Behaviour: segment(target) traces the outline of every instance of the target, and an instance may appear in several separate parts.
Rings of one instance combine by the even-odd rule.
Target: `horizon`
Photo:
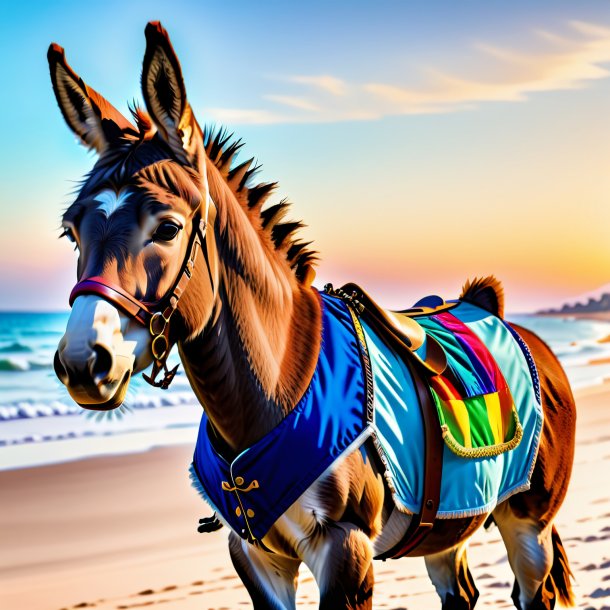
[[[0,280],[6,288],[0,296],[0,312],[62,313],[67,310],[67,299],[75,278],[76,258],[65,240],[57,240],[60,215],[75,183],[93,164],[94,157],[75,141],[54,101],[45,54],[50,41],[62,45],[73,70],[124,113],[129,99],[140,100],[139,83],[146,21],[159,18],[169,33],[182,66],[189,99],[201,124],[222,122],[246,142],[241,160],[254,156],[263,164],[260,180],[279,181],[278,196],[295,201],[290,217],[308,224],[302,234],[322,254],[315,286],[356,281],[388,307],[405,308],[428,293],[456,299],[466,278],[492,274],[504,283],[508,311],[523,313],[562,305],[609,283],[610,168],[610,7],[596,2],[543,1],[534,6],[522,0],[503,7],[478,1],[460,7],[449,2],[400,4],[385,0],[374,7],[362,2],[296,5],[271,2],[255,7],[241,0],[232,4],[177,1],[170,8],[159,0],[133,2],[126,8],[112,0],[102,14],[73,0],[63,0],[50,7],[36,1],[10,5],[0,26],[7,61],[4,77],[14,95],[2,97],[6,146],[0,154],[3,170]]]

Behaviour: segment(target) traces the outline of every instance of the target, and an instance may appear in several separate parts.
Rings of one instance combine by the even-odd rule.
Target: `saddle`
[[[430,315],[448,310],[455,306],[456,302],[447,303],[441,297],[435,296],[426,297],[417,302],[412,308],[398,311],[385,310],[376,303],[364,289],[353,283],[349,283],[334,292],[351,302],[356,309],[371,325],[397,352],[415,360],[424,368],[425,372],[435,375],[443,374],[447,366],[447,357],[443,348],[434,337],[428,334],[415,318],[421,315]]]
[[[356,311],[402,359],[410,369],[418,396],[424,425],[425,445],[423,497],[420,513],[414,514],[410,525],[401,541],[392,548],[375,558],[384,560],[389,558],[396,559],[413,553],[433,527],[439,506],[444,444],[441,433],[437,413],[429,387],[423,378],[442,374],[447,366],[447,357],[443,348],[415,319],[419,315],[428,315],[448,310],[458,303],[448,303],[436,296],[423,298],[412,308],[400,311],[383,310],[358,284],[349,283],[336,290],[329,286],[325,289],[348,301]]]

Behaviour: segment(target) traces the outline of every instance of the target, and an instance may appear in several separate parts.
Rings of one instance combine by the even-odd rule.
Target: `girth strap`
[[[402,538],[394,547],[379,555],[374,559],[395,559],[412,554],[424,540],[433,528],[440,501],[444,445],[434,403],[429,389],[423,380],[421,371],[416,370],[411,362],[405,360],[412,377],[423,417],[424,436],[425,440],[423,490],[422,505],[419,513],[413,515],[410,524]]]

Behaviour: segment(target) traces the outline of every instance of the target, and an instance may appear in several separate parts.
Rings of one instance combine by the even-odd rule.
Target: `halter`
[[[151,350],[153,358],[153,368],[150,376],[143,374],[144,380],[155,387],[167,389],[174,378],[179,365],[171,369],[167,368],[167,360],[171,348],[169,335],[170,329],[170,321],[177,308],[179,300],[183,294],[192,276],[198,251],[202,250],[212,287],[214,290],[214,281],[210,265],[209,256],[206,240],[208,206],[206,206],[206,219],[197,215],[193,221],[193,229],[187,249],[186,255],[177,278],[173,286],[165,295],[155,302],[147,302],[139,300],[119,286],[108,281],[102,276],[93,276],[80,281],[72,289],[69,299],[70,307],[78,296],[89,295],[96,295],[118,308],[138,323],[148,328],[152,337]],[[164,376],[160,381],[156,381],[157,376],[163,371]]]

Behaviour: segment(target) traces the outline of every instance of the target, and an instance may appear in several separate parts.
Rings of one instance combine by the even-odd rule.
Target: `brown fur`
[[[567,377],[557,359],[548,346],[532,332],[513,324],[512,326],[526,342],[536,363],[540,379],[541,397],[544,413],[544,421],[540,445],[532,477],[530,490],[511,497],[508,501],[513,512],[519,517],[531,516],[539,520],[543,526],[550,524],[557,513],[566,494],[573,464],[576,417],[575,403]]]
[[[292,271],[283,251],[278,249],[266,232],[261,230],[249,208],[243,206],[239,199],[246,197],[241,181],[228,181],[210,159],[208,166],[208,180],[211,196],[218,208],[218,230],[220,249],[221,273],[227,297],[227,305],[235,316],[241,332],[241,339],[247,347],[254,368],[268,396],[281,404],[284,414],[304,391],[315,367],[319,342],[314,339],[318,337],[321,321],[319,304],[314,292],[307,286],[301,283]],[[273,362],[269,355],[281,355],[278,372],[267,370]],[[253,325],[251,320],[259,318],[260,326]]]

